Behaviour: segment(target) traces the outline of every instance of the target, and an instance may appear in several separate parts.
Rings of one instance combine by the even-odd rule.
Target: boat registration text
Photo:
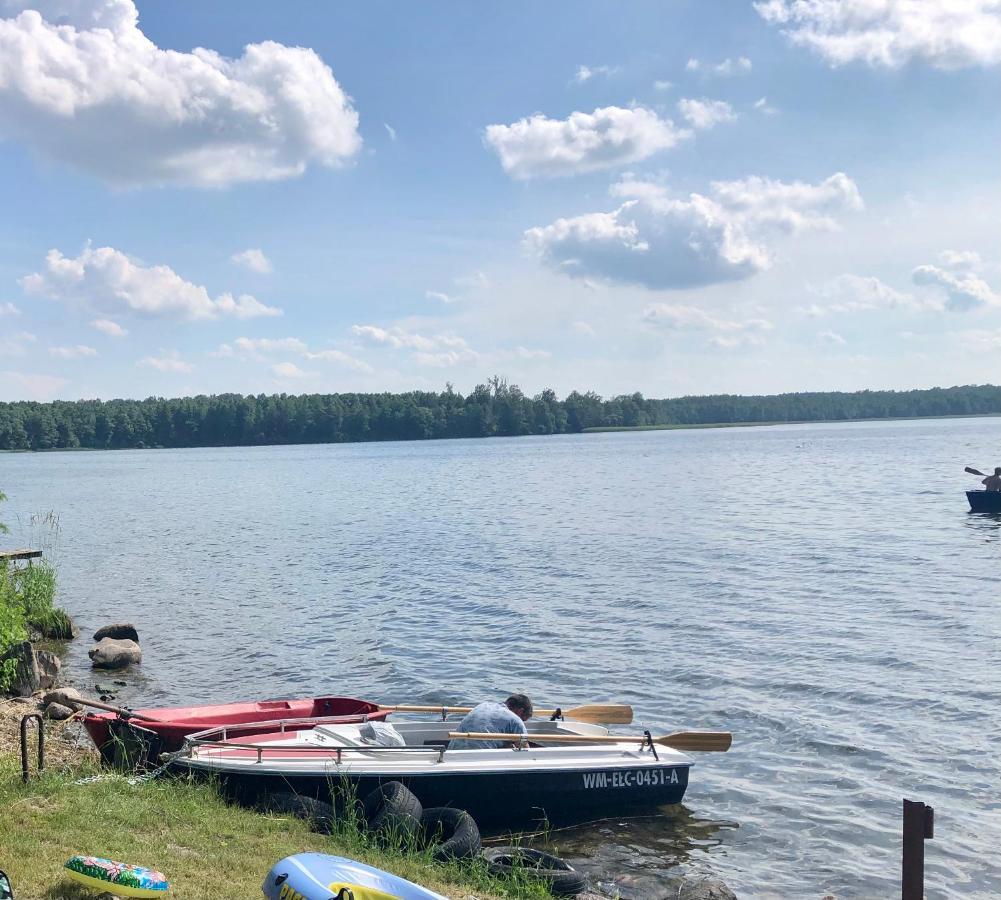
[[[656,768],[658,769],[649,769],[620,770],[609,772],[596,772],[582,773],[584,789],[610,789],[679,784],[677,769]]]

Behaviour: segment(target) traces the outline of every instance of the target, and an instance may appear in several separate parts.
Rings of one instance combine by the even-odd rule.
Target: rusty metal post
[[[902,890],[902,900],[924,900],[924,840],[934,838],[934,809],[921,802],[909,800],[905,798],[903,802]]]
[[[38,733],[37,764],[39,774],[44,768],[44,756],[45,742],[43,717],[37,713],[32,713],[24,716],[21,721],[20,727],[22,772],[23,782],[28,783],[30,776],[30,769],[28,755],[28,739],[27,734],[29,721],[36,720]]]

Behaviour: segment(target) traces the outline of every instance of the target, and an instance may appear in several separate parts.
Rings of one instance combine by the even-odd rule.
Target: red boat
[[[271,722],[286,721],[286,730],[310,728],[318,724],[350,723],[385,719],[391,712],[373,703],[355,698],[337,697],[320,697],[291,700],[275,700],[186,707],[148,708],[130,710],[127,719],[132,724],[155,733],[160,741],[160,751],[175,751],[180,749],[186,736],[206,729]],[[111,727],[123,717],[113,712],[87,713],[83,721],[86,730],[104,757],[111,759],[107,749],[112,743]]]

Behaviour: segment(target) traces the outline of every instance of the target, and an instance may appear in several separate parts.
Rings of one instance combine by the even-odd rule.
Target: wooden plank
[[[0,550],[0,561],[7,560],[28,560],[42,557],[42,550],[20,549],[17,550]]]

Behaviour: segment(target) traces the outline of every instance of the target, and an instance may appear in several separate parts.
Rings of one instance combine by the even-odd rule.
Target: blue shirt
[[[464,717],[456,730],[460,732],[518,734],[527,734],[525,723],[504,705],[490,701],[479,704]],[[472,740],[459,739],[450,741],[447,749],[480,749],[512,747],[513,743],[504,741]]]

